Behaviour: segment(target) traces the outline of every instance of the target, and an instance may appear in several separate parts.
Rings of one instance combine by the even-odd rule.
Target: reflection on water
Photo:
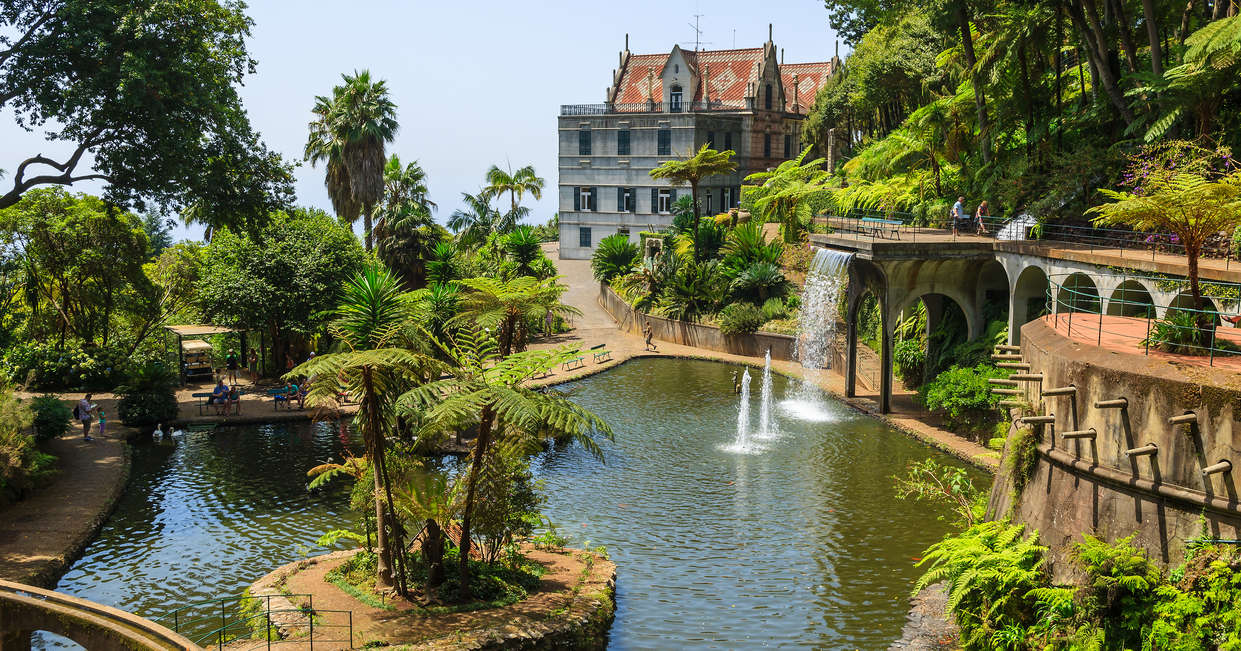
[[[731,377],[734,367],[710,362],[642,358],[608,372],[563,386],[575,392],[576,400],[605,418],[616,431],[616,443],[605,444],[606,464],[601,465],[579,448],[554,449],[540,456],[534,465],[548,492],[547,515],[577,542],[606,545],[618,567],[617,616],[610,638],[612,648],[738,648],[764,646],[883,649],[899,634],[908,607],[907,596],[918,574],[913,559],[948,531],[933,508],[895,499],[892,478],[912,460],[934,456],[947,465],[958,463],[824,396],[814,396],[816,409],[776,409],[781,437],[754,456],[725,451],[736,435],[738,410]],[[799,386],[777,375],[773,387],[777,402]]]
[[[327,551],[314,543],[324,531],[351,526],[346,481],[312,495],[306,490],[307,470],[331,458],[339,460],[350,436],[331,424],[297,424],[219,428],[213,433],[188,433],[173,443],[134,445],[131,479],[114,513],[96,538],[55,589],[152,618],[190,602],[240,594],[250,583],[280,565],[302,557]],[[64,643],[47,635],[42,646],[59,646]]]

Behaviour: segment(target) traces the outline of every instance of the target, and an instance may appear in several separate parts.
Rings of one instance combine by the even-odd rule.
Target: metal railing
[[[276,645],[294,643],[307,643],[312,650],[316,641],[322,645],[335,644],[332,648],[340,648],[338,644],[345,643],[353,649],[352,611],[313,608],[313,595],[308,593],[274,595],[224,597],[190,603],[169,611],[151,620],[169,627],[177,633],[192,634],[196,644],[223,649],[224,645],[242,639],[251,639],[259,646],[265,645],[268,649]],[[272,608],[271,601],[275,597],[286,599],[306,597],[307,603],[304,607],[290,609]],[[304,628],[308,631],[306,637],[273,637],[273,627],[284,630]],[[322,632],[348,628],[348,639],[315,638],[316,629]],[[326,614],[344,614],[347,623],[328,624],[314,621]],[[261,619],[264,626],[264,638],[242,638],[242,633],[252,633],[255,625]],[[260,610],[249,614],[243,609],[254,603],[260,604]],[[278,621],[273,624],[273,615]]]
[[[642,113],[675,113],[698,112],[739,111],[754,109],[753,105],[748,101],[734,101],[711,100],[711,101],[654,102],[581,104],[568,104],[560,106],[560,116],[581,116]]]
[[[1049,276],[1045,305],[1054,329],[1062,331],[1071,339],[1103,346],[1105,338],[1109,344],[1118,343],[1149,355],[1152,351],[1199,359],[1205,357],[1209,366],[1214,366],[1217,358],[1241,356],[1241,316],[1235,296],[1241,296],[1241,284],[1208,282],[1207,287],[1234,300],[1232,311],[1217,309],[1200,309],[1178,304],[1156,305],[1145,287],[1153,285],[1168,293],[1188,287],[1188,282],[1161,277],[1123,275],[1112,297],[1100,296],[1097,282],[1080,282],[1086,275],[1079,272]],[[1129,288],[1129,281],[1137,281],[1143,288]],[[1181,284],[1171,289],[1164,289],[1169,282]],[[1178,299],[1187,295],[1182,291],[1177,294]],[[1203,293],[1204,298],[1220,298]]]

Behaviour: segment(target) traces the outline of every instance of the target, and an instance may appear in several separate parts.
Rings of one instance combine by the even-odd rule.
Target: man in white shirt
[[[953,206],[951,210],[952,230],[954,236],[957,235],[958,224],[965,219],[964,201],[964,197],[960,196],[957,201]]]
[[[94,439],[90,436],[91,424],[91,414],[96,405],[91,403],[92,394],[87,393],[78,403],[75,415],[82,424],[83,430],[84,440],[91,441]]]

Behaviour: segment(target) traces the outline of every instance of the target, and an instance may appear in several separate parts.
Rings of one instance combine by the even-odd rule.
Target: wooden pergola
[[[184,384],[184,339],[195,339],[214,335],[235,333],[239,335],[240,345],[240,354],[239,365],[244,366],[247,355],[246,330],[205,324],[190,324],[186,325],[175,325],[165,326],[166,330],[176,336],[178,357],[177,371]]]

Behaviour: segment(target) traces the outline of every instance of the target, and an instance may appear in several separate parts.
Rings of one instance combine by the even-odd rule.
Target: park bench
[[[566,359],[562,364],[562,371],[575,369],[584,366],[584,355],[578,353],[576,356]]]
[[[298,398],[294,395],[291,399],[286,396],[286,391],[284,387],[280,387],[280,388],[268,389],[265,394],[273,399],[273,407],[277,412],[282,401],[286,405],[286,409],[291,410],[292,408],[292,402]]]
[[[199,400],[197,404],[200,416],[205,415],[205,411],[208,406],[215,406],[219,409],[223,409],[227,410],[228,405],[227,402],[215,403],[208,404],[208,400],[212,397],[213,392],[197,392],[190,394]],[[240,408],[241,398],[245,392],[239,390],[235,413],[240,415]]]
[[[871,232],[873,236],[882,236],[883,231],[890,231],[894,238],[899,239],[899,230],[903,223],[902,221],[870,217],[865,217],[860,219],[860,230]]]
[[[605,349],[605,344],[600,344],[589,348],[593,355],[593,362],[598,363],[602,361],[611,361],[611,355],[610,351]]]

